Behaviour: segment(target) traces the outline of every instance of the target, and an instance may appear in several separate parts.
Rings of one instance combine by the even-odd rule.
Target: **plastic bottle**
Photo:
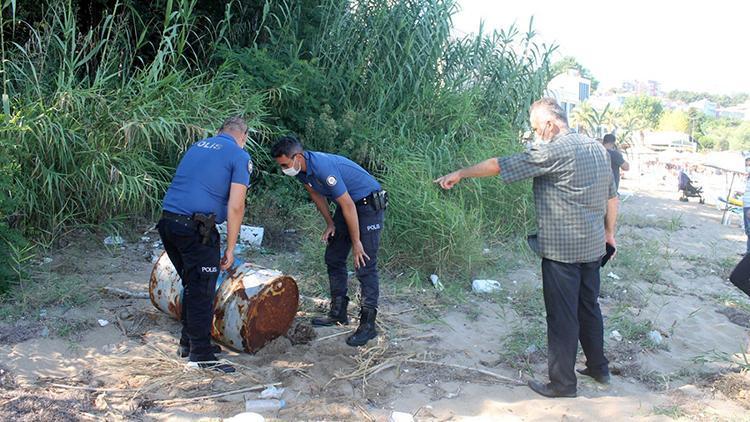
[[[256,412],[260,413],[267,412],[272,412],[277,411],[283,408],[286,404],[284,400],[274,399],[254,399],[250,400],[245,400],[245,407],[247,412]]]

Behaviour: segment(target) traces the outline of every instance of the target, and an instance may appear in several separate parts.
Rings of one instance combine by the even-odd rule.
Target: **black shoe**
[[[602,384],[609,384],[610,380],[610,375],[608,371],[604,373],[593,373],[588,367],[583,369],[576,369],[576,373],[577,372],[582,375],[591,377],[596,381]]]
[[[546,397],[555,398],[572,398],[576,397],[576,393],[575,389],[568,391],[563,391],[554,387],[551,383],[545,384],[532,380],[528,382],[528,386],[534,391],[539,394]]]
[[[189,345],[187,345],[180,343],[177,353],[179,357],[184,358],[188,357],[190,352],[190,348]],[[223,352],[220,346],[216,344],[212,344],[211,349],[211,353],[215,354],[219,354]]]
[[[331,301],[330,310],[326,317],[316,317],[311,320],[312,325],[317,326],[332,326],[338,324],[345,325],[349,324],[347,309],[349,301],[347,296],[334,297]]]
[[[212,361],[201,361],[197,362],[193,361],[189,361],[187,364],[187,368],[200,369],[208,369],[219,372],[224,373],[233,373],[237,370],[233,366],[229,364]]]
[[[354,347],[366,345],[365,344],[370,340],[376,337],[377,333],[375,323],[377,312],[375,308],[362,307],[360,314],[360,320],[359,325],[355,333],[346,339],[347,344]]]

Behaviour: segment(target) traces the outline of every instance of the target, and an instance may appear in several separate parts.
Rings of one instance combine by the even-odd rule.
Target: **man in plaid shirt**
[[[539,141],[528,151],[507,157],[493,158],[438,178],[435,182],[445,189],[450,189],[463,178],[499,175],[507,183],[532,177],[538,229],[538,237],[531,244],[542,257],[543,292],[547,317],[549,383],[529,382],[530,388],[540,394],[549,397],[576,397],[577,382],[574,370],[579,339],[587,360],[586,368],[577,371],[602,383],[609,383],[608,361],[603,353],[603,322],[598,300],[600,281],[599,271],[601,259],[605,254],[605,243],[615,246],[615,225],[618,201],[608,153],[600,143],[586,136],[570,132],[564,112],[554,99],[544,98],[534,103],[530,109],[530,123]]]

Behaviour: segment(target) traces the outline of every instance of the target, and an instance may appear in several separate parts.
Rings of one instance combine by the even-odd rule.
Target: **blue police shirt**
[[[205,139],[195,143],[188,149],[178,166],[171,184],[166,193],[163,203],[163,209],[170,212],[189,216],[197,212],[215,214],[217,223],[226,221],[228,200],[231,183],[236,183],[249,186],[252,169],[252,163],[250,155],[243,149],[239,147],[230,135],[222,133],[214,137]]]
[[[305,173],[300,172],[296,177],[304,183],[310,186],[318,193],[333,201],[348,191],[353,201],[357,201],[376,191],[380,191],[382,186],[366,171],[360,166],[347,158],[337,155],[311,151],[305,151],[303,154],[306,161],[307,169]]]

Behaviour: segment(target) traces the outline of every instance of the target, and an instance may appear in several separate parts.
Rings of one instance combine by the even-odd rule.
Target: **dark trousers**
[[[377,264],[377,256],[384,219],[384,210],[375,211],[370,205],[357,206],[357,213],[359,221],[360,237],[365,253],[370,257],[365,266],[359,268],[355,273],[360,282],[362,298],[362,305],[371,308],[377,308],[379,295],[379,282]],[[329,241],[325,253],[325,262],[327,266],[331,293],[332,297],[346,296],[348,276],[347,267],[347,261],[352,244],[347,225],[340,207],[337,207],[333,217],[335,228],[335,234]]]
[[[193,222],[162,218],[159,222],[158,227],[161,240],[168,255],[182,281],[183,293],[181,321],[183,325],[180,342],[185,345],[190,344],[190,361],[206,361],[217,359],[211,351],[211,326],[213,318],[213,304],[216,283],[219,272],[220,253],[219,236],[215,226],[210,240],[207,245],[201,244],[201,238]]]
[[[574,370],[579,339],[587,360],[586,365],[592,372],[598,374],[608,372],[608,361],[603,354],[603,322],[598,300],[600,285],[599,262],[572,264],[543,259],[542,265],[543,288],[547,320],[548,348],[548,368],[550,382],[558,388],[575,390],[577,381]]]
[[[730,276],[730,282],[750,297],[750,254],[746,254],[736,266],[733,270]]]

